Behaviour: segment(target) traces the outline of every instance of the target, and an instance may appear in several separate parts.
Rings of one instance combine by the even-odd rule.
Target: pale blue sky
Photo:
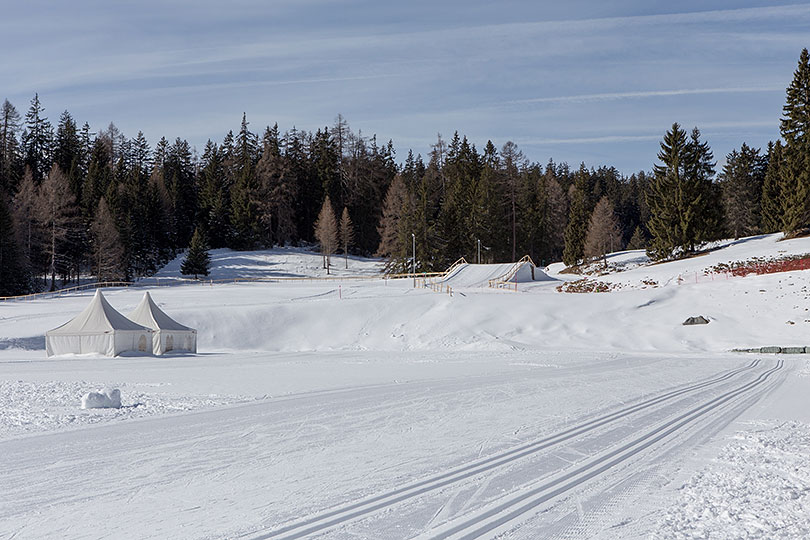
[[[702,129],[718,160],[743,142],[759,147],[776,138],[784,96],[802,47],[810,46],[810,2],[773,6],[768,1],[672,2],[620,1],[616,2],[464,1],[407,2],[306,0],[203,2],[32,1],[6,4],[0,30],[5,48],[0,60],[0,93],[24,113],[36,91],[54,124],[64,108],[97,131],[112,121],[130,138],[142,129],[152,145],[162,136],[186,138],[200,150],[208,138],[220,142],[228,129],[237,130],[244,110],[254,132],[278,121],[279,127],[312,130],[331,124],[340,112],[354,130],[394,141],[401,162],[409,149],[425,155],[439,132],[448,139],[456,129],[481,148],[489,138],[499,147],[511,138],[531,160],[614,165],[625,173],[652,168],[661,135],[675,121]]]

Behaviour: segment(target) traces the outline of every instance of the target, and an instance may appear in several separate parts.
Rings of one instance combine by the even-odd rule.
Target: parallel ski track
[[[318,514],[303,520],[263,533],[250,533],[244,536],[253,540],[277,539],[284,540],[300,538],[338,526],[372,514],[382,509],[460,481],[513,463],[526,457],[634,414],[654,407],[660,404],[726,381],[742,373],[757,367],[761,360],[757,359],[744,367],[729,371],[723,375],[684,387],[676,389],[608,414],[590,420],[557,433],[454,469],[351,504]]]
[[[640,453],[676,432],[686,427],[735,398],[748,394],[766,382],[770,376],[783,368],[785,360],[779,359],[774,367],[764,372],[754,380],[708,401],[684,413],[649,431],[643,435],[604,454],[595,459],[577,467],[563,475],[499,504],[494,505],[485,511],[450,527],[444,526],[437,527],[438,532],[419,536],[434,539],[473,540],[509,523],[542,504],[561,495],[598,476]]]

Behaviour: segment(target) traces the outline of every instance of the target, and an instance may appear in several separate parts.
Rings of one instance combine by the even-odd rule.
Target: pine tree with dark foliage
[[[679,124],[674,123],[661,142],[658,157],[662,164],[655,166],[655,178],[648,189],[647,198],[651,213],[648,225],[652,237],[648,249],[648,255],[655,260],[665,259],[675,255],[684,256],[693,252],[700,243],[718,237],[720,222],[720,211],[717,188],[712,183],[713,167],[712,154],[707,144],[700,141],[700,132],[695,128],[689,138]]]
[[[185,259],[181,265],[181,274],[186,275],[194,275],[195,280],[200,276],[205,276],[209,275],[210,258],[208,251],[207,241],[204,232],[198,227],[194,232],[191,240],[191,244]]]
[[[22,177],[23,169],[22,151],[18,137],[21,119],[19,114],[15,107],[6,99],[0,107],[0,190],[4,190],[8,196],[13,195]]]
[[[735,239],[755,234],[760,231],[761,200],[766,164],[758,149],[754,149],[743,143],[739,151],[735,150],[728,154],[723,170],[719,176],[719,180],[722,187],[726,229]]]
[[[766,164],[766,170],[763,181],[761,199],[761,223],[763,231],[767,233],[772,233],[782,230],[782,206],[781,197],[783,162],[783,147],[781,141],[777,140],[776,143],[769,142]]]
[[[0,296],[11,296],[27,293],[30,287],[29,277],[21,255],[15,233],[13,219],[5,196],[0,189]]]
[[[588,175],[583,164],[577,173],[575,182],[569,189],[570,206],[567,226],[564,233],[565,241],[565,247],[563,253],[563,261],[568,267],[578,265],[584,256],[584,246],[587,233],[588,219],[590,214],[586,194]]]
[[[785,142],[781,193],[782,207],[782,230],[788,235],[793,235],[810,225],[810,55],[805,47],[801,52],[798,65],[793,80],[786,90],[786,103],[783,107],[783,116],[781,120],[781,134]]]
[[[38,185],[48,172],[50,166],[53,136],[53,129],[48,119],[42,116],[44,109],[39,101],[38,94],[35,94],[25,118],[26,127],[23,137],[23,144],[25,155],[25,165],[31,169],[35,183]]]

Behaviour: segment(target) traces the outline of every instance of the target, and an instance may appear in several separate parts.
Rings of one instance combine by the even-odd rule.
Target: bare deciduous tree
[[[606,197],[602,197],[596,206],[591,216],[585,243],[585,256],[591,258],[596,259],[602,257],[605,268],[607,264],[605,255],[617,249],[621,238],[620,231],[617,220],[615,216],[613,206]]]
[[[330,271],[330,255],[335,252],[338,244],[338,228],[335,215],[328,195],[324,201],[321,209],[315,224],[315,236],[320,244],[320,248],[323,258],[323,265],[329,275]]]
[[[393,180],[384,199],[380,223],[377,229],[381,239],[377,251],[377,256],[386,257],[393,260],[399,258],[402,254],[401,229],[400,223],[406,210],[408,195],[403,179],[400,175],[396,175]]]
[[[68,180],[57,164],[53,164],[49,173],[40,186],[38,194],[37,211],[37,219],[47,239],[43,246],[45,253],[48,258],[48,271],[51,277],[51,290],[55,290],[55,281],[57,265],[62,263],[67,258],[65,242],[71,228],[75,225],[78,218],[75,197],[70,187]]]
[[[91,233],[93,241],[93,250],[95,270],[99,281],[121,279],[121,263],[124,253],[119,233],[117,229],[111,212],[103,196],[99,202],[95,218],[91,225]]]
[[[339,225],[339,233],[341,246],[344,253],[345,263],[346,268],[348,269],[348,248],[352,245],[354,238],[353,226],[349,214],[348,209],[344,207]]]

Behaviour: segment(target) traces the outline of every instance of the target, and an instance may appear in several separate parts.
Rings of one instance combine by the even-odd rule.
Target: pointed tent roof
[[[150,293],[146,291],[141,302],[133,312],[129,316],[131,320],[157,331],[158,330],[181,331],[194,331],[194,330],[179,323],[174,320],[162,311],[152,299]]]
[[[106,300],[98,288],[90,303],[81,313],[65,324],[47,332],[47,335],[71,335],[108,333],[116,331],[150,331],[149,328],[132,321],[113,308]]]

